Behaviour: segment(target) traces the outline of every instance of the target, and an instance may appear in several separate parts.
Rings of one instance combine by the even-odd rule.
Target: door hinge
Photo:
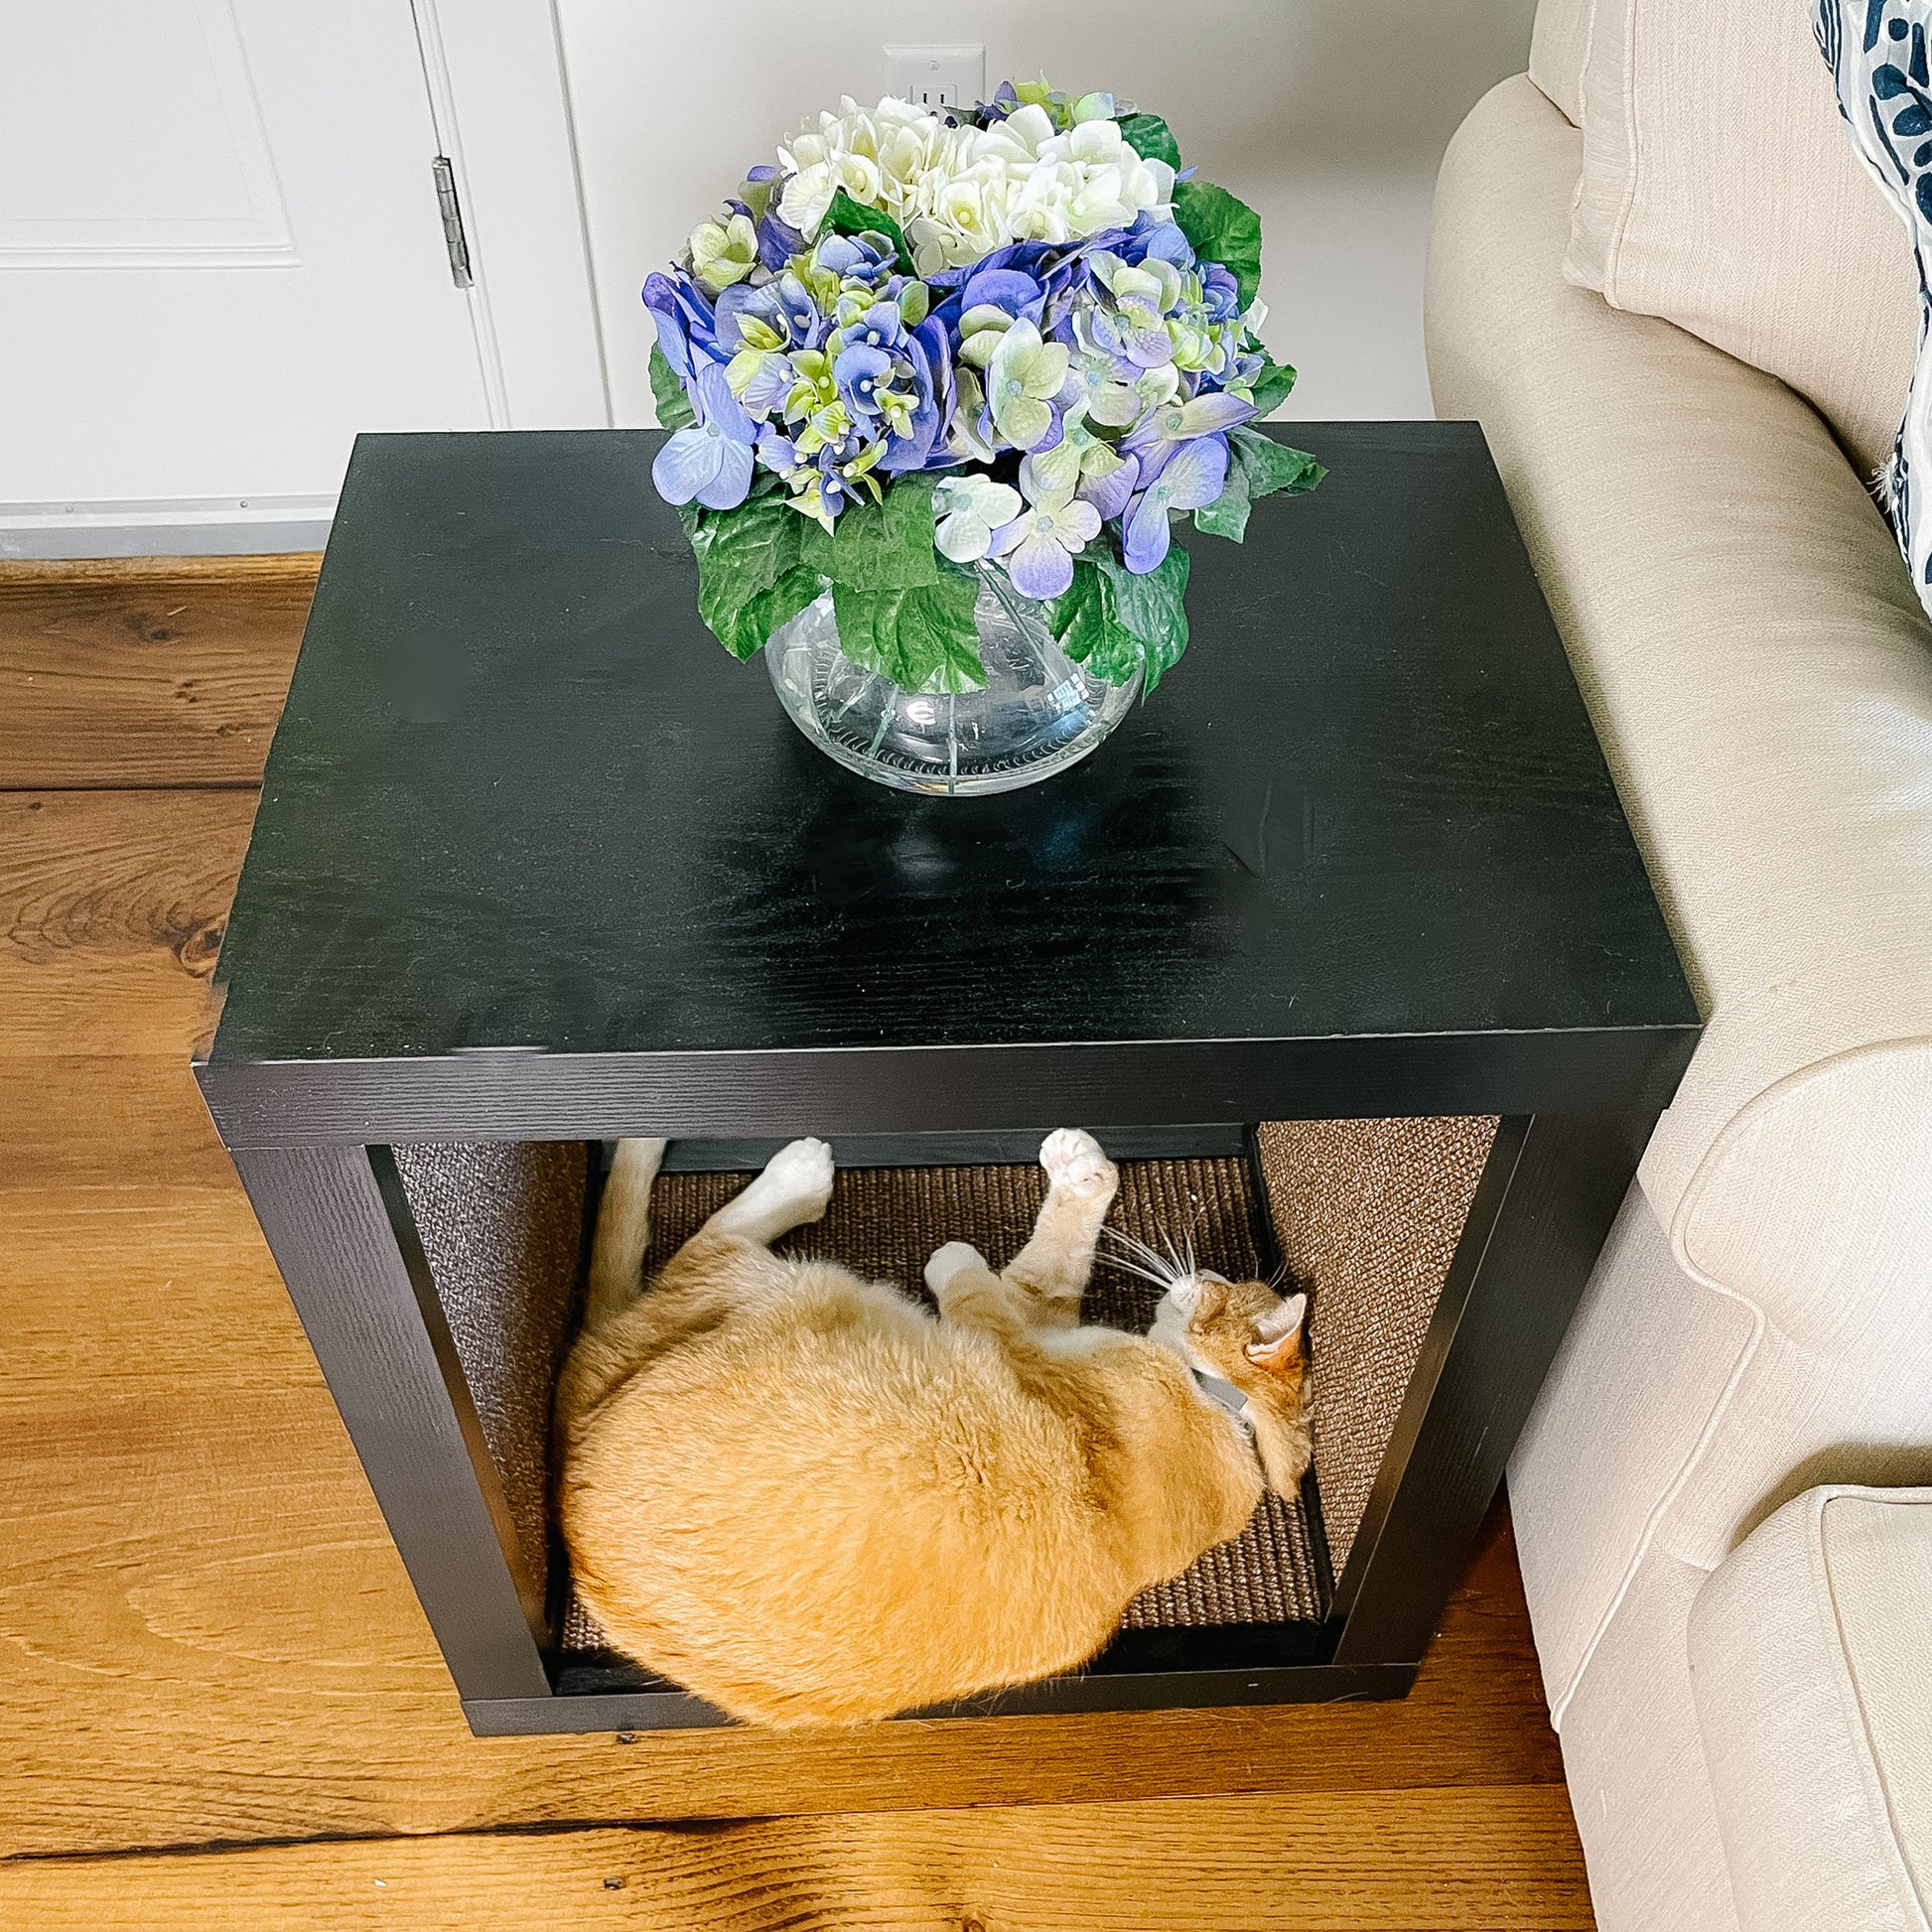
[[[433,159],[433,173],[448,256],[454,283],[460,290],[473,287],[471,262],[451,161],[440,154]]]

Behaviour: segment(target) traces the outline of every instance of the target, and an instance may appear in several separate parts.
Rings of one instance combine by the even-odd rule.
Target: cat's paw
[[[927,1287],[936,1298],[942,1297],[957,1275],[970,1268],[986,1271],[987,1265],[977,1249],[964,1241],[952,1241],[937,1249],[925,1265],[924,1276]]]
[[[1117,1177],[1115,1169],[1093,1137],[1083,1130],[1061,1129],[1049,1135],[1041,1147],[1039,1160],[1051,1185],[1067,1188],[1076,1193],[1090,1195],[1101,1193],[1114,1185]]]
[[[831,1147],[821,1140],[806,1138],[791,1142],[768,1162],[759,1184],[769,1183],[772,1208],[782,1207],[789,1215],[789,1227],[821,1220],[830,1202],[836,1172]]]

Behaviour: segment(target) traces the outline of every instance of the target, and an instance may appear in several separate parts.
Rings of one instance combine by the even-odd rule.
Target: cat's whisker
[[[1188,1277],[1179,1267],[1177,1256],[1164,1257],[1149,1244],[1118,1229],[1103,1227],[1103,1231],[1132,1262],[1113,1258],[1113,1265],[1123,1267],[1167,1290]]]
[[[1132,1252],[1157,1262],[1162,1259],[1157,1250],[1140,1238],[1110,1224],[1103,1224],[1100,1232],[1103,1237]]]
[[[1138,1278],[1165,1292],[1171,1292],[1176,1285],[1173,1278],[1164,1274],[1157,1274],[1125,1262],[1117,1258],[1104,1258],[1100,1264],[1115,1271]]]
[[[1144,1280],[1166,1292],[1170,1292],[1186,1280],[1186,1276],[1176,1273],[1171,1262],[1148,1244],[1118,1229],[1103,1229],[1120,1252],[1097,1257],[1107,1265]]]

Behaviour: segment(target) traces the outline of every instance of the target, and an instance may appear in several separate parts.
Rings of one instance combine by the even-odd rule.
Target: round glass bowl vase
[[[982,568],[975,616],[986,685],[981,691],[931,694],[909,693],[884,675],[856,665],[841,652],[830,591],[773,632],[762,652],[773,685],[791,721],[825,754],[869,780],[903,790],[943,796],[985,795],[1037,783],[1077,762],[1100,745],[1130,710],[1140,690],[1140,673],[1123,686],[1091,676],[1069,659],[1040,619],[1039,607],[1019,595],[1001,573]]]

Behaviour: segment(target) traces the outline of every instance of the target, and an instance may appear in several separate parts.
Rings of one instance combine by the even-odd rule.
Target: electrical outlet
[[[887,72],[887,93],[929,108],[970,108],[985,96],[985,50],[983,45],[941,45],[937,46],[886,46]]]

